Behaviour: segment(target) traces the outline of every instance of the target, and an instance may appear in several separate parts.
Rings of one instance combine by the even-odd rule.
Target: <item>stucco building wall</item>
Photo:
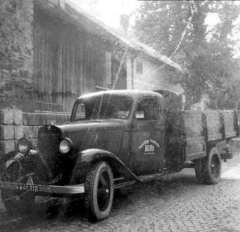
[[[152,90],[164,89],[167,90],[172,91],[176,93],[183,93],[183,89],[182,88],[179,84],[175,84],[171,83],[171,80],[169,75],[170,71],[168,66],[163,63],[157,63],[152,61],[152,60],[145,56],[140,54],[133,59],[128,59],[128,80],[127,85],[129,89]],[[175,71],[174,69],[173,73],[175,74],[175,78],[177,79],[180,74]]]

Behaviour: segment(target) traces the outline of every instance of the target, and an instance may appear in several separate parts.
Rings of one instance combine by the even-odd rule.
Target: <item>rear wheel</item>
[[[213,148],[210,152],[208,157],[202,159],[196,160],[195,165],[195,170],[196,176],[198,180],[200,183],[209,184],[216,184],[219,182],[221,175],[221,159],[219,154],[216,148]]]
[[[107,163],[105,162],[100,162],[94,165],[93,165],[91,169],[88,173],[86,177],[85,186],[85,207],[88,213],[89,217],[90,220],[94,221],[98,221],[107,218],[111,210],[112,206],[114,192],[113,183],[113,175],[111,169]]]
[[[207,169],[206,182],[209,184],[217,184],[219,182],[221,175],[221,159],[219,155],[220,154],[214,153],[209,158],[208,166]]]

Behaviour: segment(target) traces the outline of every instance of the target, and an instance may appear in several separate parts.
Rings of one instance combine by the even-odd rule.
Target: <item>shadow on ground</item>
[[[49,201],[35,205],[30,213],[23,215],[15,215],[13,216],[3,212],[0,212],[0,231],[19,231],[20,229],[23,231],[29,231],[32,227],[36,227],[40,228],[45,225],[57,222],[70,223],[74,221],[81,221],[88,226],[89,223],[82,199],[73,199],[70,201],[67,199],[51,199]],[[161,180],[157,180],[141,184],[137,184],[128,189],[124,189],[115,193],[113,207],[111,215],[117,215],[119,211],[123,210],[130,205],[142,200],[151,201],[152,197],[157,196],[164,200],[164,199],[168,199],[171,194],[183,194],[184,189],[197,185],[198,185],[194,175],[178,174],[165,177]]]
[[[154,204],[154,200],[162,199],[164,201],[171,201],[171,196],[175,197],[175,198],[190,191],[195,191],[200,188],[198,183],[197,183],[193,169],[184,169],[182,172],[161,178],[161,180],[156,180],[146,183],[136,184],[130,188],[119,191],[115,193],[113,208],[110,217],[117,217],[120,215],[124,215],[135,208],[139,208],[141,204],[148,206],[149,205]],[[16,215],[12,216],[0,211],[0,231],[31,231],[32,228],[40,228],[45,228],[49,225],[54,224],[70,224],[73,222],[77,222],[86,226],[90,225],[87,218],[87,214],[84,208],[83,199],[73,199],[70,201],[67,199],[51,199],[46,202],[34,205],[31,213],[24,215]],[[236,167],[240,162],[240,157],[238,154],[232,161],[223,165],[223,170],[230,170]],[[233,181],[231,179],[223,179],[224,182]]]

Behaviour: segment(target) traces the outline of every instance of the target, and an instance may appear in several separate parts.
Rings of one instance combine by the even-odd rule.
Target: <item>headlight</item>
[[[68,138],[63,139],[60,143],[59,148],[59,149],[62,154],[66,154],[67,153],[71,150],[72,146],[72,141]]]
[[[21,153],[26,154],[30,151],[32,147],[32,143],[26,138],[22,137],[24,138],[19,139],[17,145],[17,150]]]

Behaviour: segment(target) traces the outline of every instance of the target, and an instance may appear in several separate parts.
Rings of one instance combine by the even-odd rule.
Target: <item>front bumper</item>
[[[61,186],[53,185],[46,185],[30,184],[26,184],[11,182],[4,182],[0,181],[0,189],[6,189],[19,191],[28,192],[32,192],[36,194],[36,195],[47,194],[64,194],[68,195],[81,194],[85,192],[84,184],[74,185]]]

